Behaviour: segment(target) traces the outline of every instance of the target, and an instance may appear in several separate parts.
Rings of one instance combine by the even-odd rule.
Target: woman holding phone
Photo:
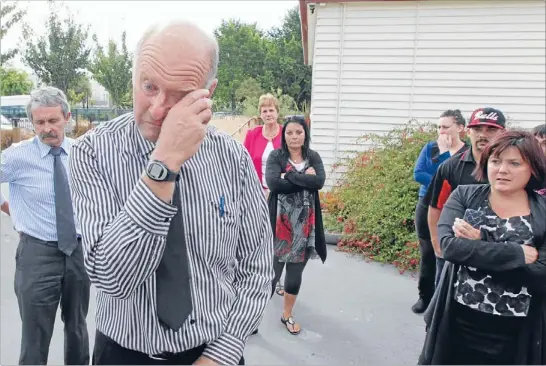
[[[546,364],[546,198],[535,192],[546,178],[546,163],[536,139],[529,132],[509,131],[497,136],[485,149],[474,174],[479,181],[490,182],[482,185],[461,185],[454,190],[443,208],[438,226],[438,233],[444,258],[448,267],[443,273],[432,301],[426,313],[427,335],[419,364]]]

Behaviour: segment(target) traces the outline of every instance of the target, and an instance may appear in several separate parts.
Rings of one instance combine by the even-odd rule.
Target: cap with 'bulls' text
[[[482,108],[475,110],[472,114],[469,122],[467,126],[469,128],[481,126],[488,126],[500,128],[505,129],[506,120],[504,114],[500,110],[488,107],[486,108]]]

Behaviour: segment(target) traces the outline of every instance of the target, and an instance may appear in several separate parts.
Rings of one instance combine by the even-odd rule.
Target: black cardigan
[[[276,228],[278,193],[288,194],[298,192],[305,189],[314,192],[315,200],[315,249],[324,264],[327,256],[327,252],[321,209],[319,193],[317,192],[323,187],[326,177],[323,163],[319,154],[313,150],[309,150],[308,157],[310,167],[314,168],[316,175],[311,175],[296,171],[285,172],[288,161],[288,156],[280,149],[276,149],[270,153],[267,163],[265,175],[266,181],[270,191],[271,192],[268,199],[269,212],[273,233],[275,234]],[[284,179],[280,177],[282,173],[285,173]]]
[[[484,240],[486,234],[482,232],[482,240],[470,240],[455,237],[452,228],[455,218],[462,218],[467,208],[477,209],[490,194],[490,185],[464,185],[456,188],[444,206],[438,225],[438,234],[446,263],[432,301],[424,315],[427,332],[422,352],[419,359],[419,365],[449,364],[450,346],[450,318],[454,293],[453,293],[459,265],[469,265],[504,276],[508,279],[517,281],[527,287],[532,297],[529,312],[524,322],[518,341],[517,364],[538,365],[546,365],[546,198],[534,193],[529,193],[529,198],[531,213],[531,224],[534,236],[533,244],[538,251],[538,260],[532,264],[525,264],[523,250],[518,243],[492,243]]]

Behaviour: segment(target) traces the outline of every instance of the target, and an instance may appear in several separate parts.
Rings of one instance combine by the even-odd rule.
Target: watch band
[[[162,162],[158,160],[150,160],[147,165],[145,171],[147,176],[151,179],[155,181],[162,182],[172,182],[176,180],[179,174],[178,172],[174,172],[168,169],[168,167]]]

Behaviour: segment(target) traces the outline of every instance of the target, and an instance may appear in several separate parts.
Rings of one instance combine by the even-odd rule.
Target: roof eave
[[[310,52],[309,37],[309,23],[308,4],[317,4],[340,3],[362,2],[377,1],[416,1],[414,0],[299,0],[301,30],[304,64],[309,66],[312,62],[312,57],[309,52]]]
[[[308,33],[308,23],[307,0],[299,0],[301,30],[302,38],[303,57],[305,65],[309,65],[309,56]]]

